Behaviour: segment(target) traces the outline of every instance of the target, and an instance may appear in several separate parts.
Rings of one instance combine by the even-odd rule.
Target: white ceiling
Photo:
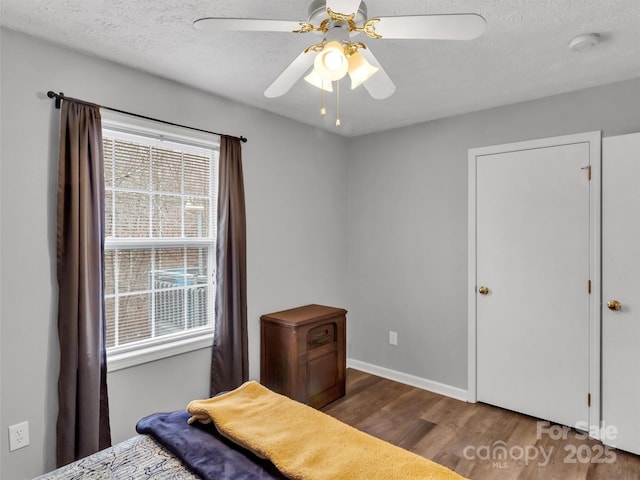
[[[273,99],[264,98],[263,92],[288,64],[306,47],[319,41],[315,34],[232,32],[213,34],[196,30],[191,25],[195,19],[207,16],[241,17],[306,21],[309,1],[279,0],[266,2],[240,0],[1,0],[1,24],[6,27],[149,72],[225,97],[344,135],[353,136],[633,78],[640,77],[640,0],[414,0],[398,1],[366,0],[369,17],[420,14],[457,13],[478,13],[487,20],[487,31],[479,39],[470,41],[386,40],[364,39],[397,86],[396,93],[386,100],[373,100],[362,87],[353,91],[343,88],[341,98],[342,127],[336,128],[331,113],[326,117],[319,116],[320,93],[301,79],[285,96]],[[594,48],[583,52],[571,52],[566,45],[575,35],[597,31],[604,41]]]

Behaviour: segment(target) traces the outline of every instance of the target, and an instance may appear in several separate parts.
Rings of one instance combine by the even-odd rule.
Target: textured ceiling
[[[191,22],[206,15],[306,21],[309,1],[280,0],[265,2],[250,0],[1,0],[1,24],[6,27],[184,83],[212,93],[348,136],[353,136],[628,79],[640,76],[640,0],[418,0],[396,1],[366,0],[369,17],[420,14],[457,13],[478,13],[487,20],[487,30],[480,39],[469,41],[387,40],[365,40],[396,85],[396,93],[386,100],[373,100],[362,87],[353,91],[343,88],[341,98],[342,127],[336,128],[331,113],[333,97],[329,97],[330,114],[324,118],[319,115],[320,91],[301,80],[284,96],[272,99],[264,97],[263,92],[288,64],[306,47],[317,42],[318,38],[312,34],[237,32],[212,33],[195,30]],[[594,48],[583,52],[571,52],[566,46],[575,35],[597,31],[604,41]]]

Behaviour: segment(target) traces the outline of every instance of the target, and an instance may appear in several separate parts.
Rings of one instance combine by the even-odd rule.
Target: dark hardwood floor
[[[604,446],[598,441],[581,438],[581,434],[573,430],[540,423],[537,419],[481,403],[467,403],[351,369],[347,369],[347,395],[326,406],[322,411],[344,422],[370,434],[442,464],[462,475],[473,480],[576,480],[580,479],[625,480],[640,480],[640,457]]]

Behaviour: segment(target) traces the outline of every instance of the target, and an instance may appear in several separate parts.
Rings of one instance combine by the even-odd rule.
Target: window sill
[[[170,343],[152,346],[134,351],[112,355],[107,358],[107,369],[109,373],[177,355],[205,348],[211,347],[213,342],[213,334],[208,334],[200,336],[176,341]]]

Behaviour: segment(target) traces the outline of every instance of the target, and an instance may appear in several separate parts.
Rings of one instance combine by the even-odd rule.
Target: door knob
[[[479,291],[479,293],[483,295],[487,295],[489,292],[489,288],[485,286],[481,286],[478,291]]]
[[[619,301],[615,300],[611,300],[607,302],[607,306],[610,310],[614,311],[618,311],[621,310],[622,306]]]

